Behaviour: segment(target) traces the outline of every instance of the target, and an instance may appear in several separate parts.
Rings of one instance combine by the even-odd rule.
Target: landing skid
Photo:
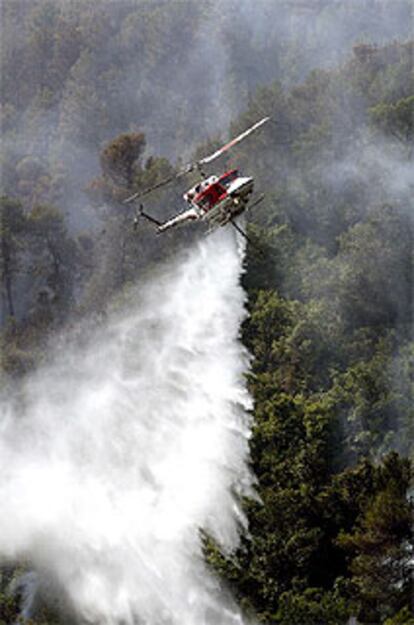
[[[235,229],[245,238],[250,245],[258,250],[262,254],[263,254],[263,250],[254,242],[252,240],[244,231],[234,220],[235,219],[230,219],[230,222]],[[263,194],[248,208],[250,209],[252,208],[261,202],[265,198],[264,194]]]
[[[235,220],[246,208],[245,204],[239,208],[242,210],[234,211],[232,215],[230,209],[226,215],[221,215],[223,219],[219,219],[220,213],[219,209],[212,214],[206,213],[207,214],[200,219],[210,221],[208,233],[212,232],[218,227],[227,225],[229,222],[253,247],[260,248],[255,244],[235,221]],[[134,219],[134,230],[138,227],[140,217],[142,217],[156,226],[158,234],[171,227],[180,223],[180,219],[174,218],[174,223],[160,221],[144,211],[143,204],[140,204],[136,212]],[[252,205],[248,207],[249,210],[259,204],[265,198],[263,193]],[[194,220],[198,215],[192,215],[187,218],[187,220]],[[186,210],[181,215],[185,215],[191,211]]]

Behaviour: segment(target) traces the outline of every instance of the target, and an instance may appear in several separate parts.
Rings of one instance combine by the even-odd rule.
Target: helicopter
[[[136,193],[124,200],[124,203],[131,203],[171,182],[197,170],[202,178],[182,195],[188,207],[163,223],[145,211],[141,202],[134,218],[134,227],[137,227],[141,217],[152,223],[159,234],[184,223],[199,221],[206,222],[211,229],[231,223],[241,234],[247,238],[245,234],[234,220],[246,210],[254,189],[254,181],[252,177],[242,176],[238,169],[232,169],[219,175],[211,175],[207,176],[203,170],[203,166],[212,162],[270,120],[270,117],[264,117],[246,130],[210,155],[185,166],[177,173],[142,191]],[[263,194],[249,207],[252,208],[264,199]]]

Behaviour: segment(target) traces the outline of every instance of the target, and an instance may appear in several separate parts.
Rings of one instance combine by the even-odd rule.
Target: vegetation
[[[413,371],[413,232],[414,108],[413,42],[374,45],[360,42],[336,68],[317,55],[317,33],[334,18],[333,9],[321,0],[314,35],[302,48],[298,39],[280,40],[280,32],[268,33],[271,53],[248,41],[252,31],[244,26],[228,41],[227,97],[243,102],[231,124],[234,133],[266,114],[274,121],[250,143],[238,147],[230,162],[253,174],[267,198],[249,217],[248,232],[263,253],[249,246],[244,280],[249,312],[242,336],[253,357],[248,384],[254,399],[254,424],[250,457],[258,482],[259,501],[245,501],[250,530],[236,553],[225,557],[209,535],[204,537],[207,562],[231,585],[242,607],[267,623],[286,625],[344,625],[351,615],[366,624],[414,625],[412,465],[414,458]],[[121,202],[128,194],[169,176],[177,165],[164,157],[187,145],[202,151],[196,140],[212,134],[206,109],[190,116],[194,102],[204,102],[201,90],[183,100],[180,68],[189,50],[197,46],[218,17],[216,3],[126,1],[97,15],[90,3],[25,2],[16,0],[2,8],[8,25],[3,46],[3,132],[0,264],[4,293],[1,342],[3,380],[28,374],[46,356],[49,336],[85,316],[102,316],[107,302],[198,235],[194,227],[165,235],[163,248],[154,245],[145,226],[135,235],[130,228],[131,215]],[[19,571],[5,567],[0,580],[0,625],[16,620],[19,602],[8,592]],[[151,132],[155,121],[150,76],[162,86],[156,100],[168,103],[162,122],[167,152],[160,156],[148,156],[158,143]],[[367,22],[352,22],[352,8],[343,11],[344,50],[375,20],[367,1],[359,4]],[[178,187],[155,195],[151,209],[162,218],[179,194]],[[395,2],[395,15],[408,16],[409,3]],[[138,96],[132,89],[131,59],[140,65],[132,77],[140,84]],[[57,623],[45,610],[35,623]],[[171,88],[166,78],[176,71],[178,84]],[[139,102],[139,127],[134,126],[137,115],[135,96]],[[282,9],[281,22],[291,14]],[[198,73],[185,63],[185,72]]]

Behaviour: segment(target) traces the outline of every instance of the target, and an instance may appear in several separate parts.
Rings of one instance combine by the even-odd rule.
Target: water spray
[[[55,580],[76,615],[92,623],[123,624],[231,625],[243,622],[237,607],[223,594],[220,584],[207,569],[203,559],[199,529],[209,532],[227,553],[237,547],[240,527],[246,524],[239,498],[252,494],[252,478],[247,467],[251,401],[243,381],[249,358],[238,337],[243,318],[245,295],[239,283],[243,260],[242,242],[228,228],[204,239],[172,266],[166,267],[148,284],[132,294],[124,312],[111,314],[108,323],[80,346],[69,344],[52,356],[52,363],[33,374],[20,391],[25,410],[17,417],[9,399],[3,398],[0,432],[0,496],[4,510],[0,520],[0,554],[4,559],[29,562],[33,569]]]

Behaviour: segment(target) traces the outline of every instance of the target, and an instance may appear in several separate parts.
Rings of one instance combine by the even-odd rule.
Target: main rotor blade
[[[182,168],[179,172],[175,173],[164,179],[154,185],[136,193],[125,199],[123,203],[129,203],[150,193],[155,190],[160,188],[172,182],[176,179],[178,179],[194,170],[195,165],[191,163]]]
[[[202,165],[210,162],[217,158],[222,154],[245,138],[260,127],[265,123],[270,120],[270,117],[264,117],[238,136],[234,138],[228,143],[212,154],[194,163],[190,163],[186,165],[177,173],[173,174],[154,185],[136,193],[130,196],[124,200],[124,203],[129,203],[150,193],[155,190],[160,188],[165,185],[190,173]]]
[[[205,164],[210,162],[217,158],[226,151],[241,141],[265,123],[270,120],[270,117],[265,117],[259,121],[242,133],[233,139],[228,143],[212,154],[198,161],[199,165]]]
[[[162,180],[158,183],[150,187],[136,193],[129,197],[124,200],[124,203],[129,203],[137,199],[142,197],[155,190],[173,181],[177,177],[177,173]]]

